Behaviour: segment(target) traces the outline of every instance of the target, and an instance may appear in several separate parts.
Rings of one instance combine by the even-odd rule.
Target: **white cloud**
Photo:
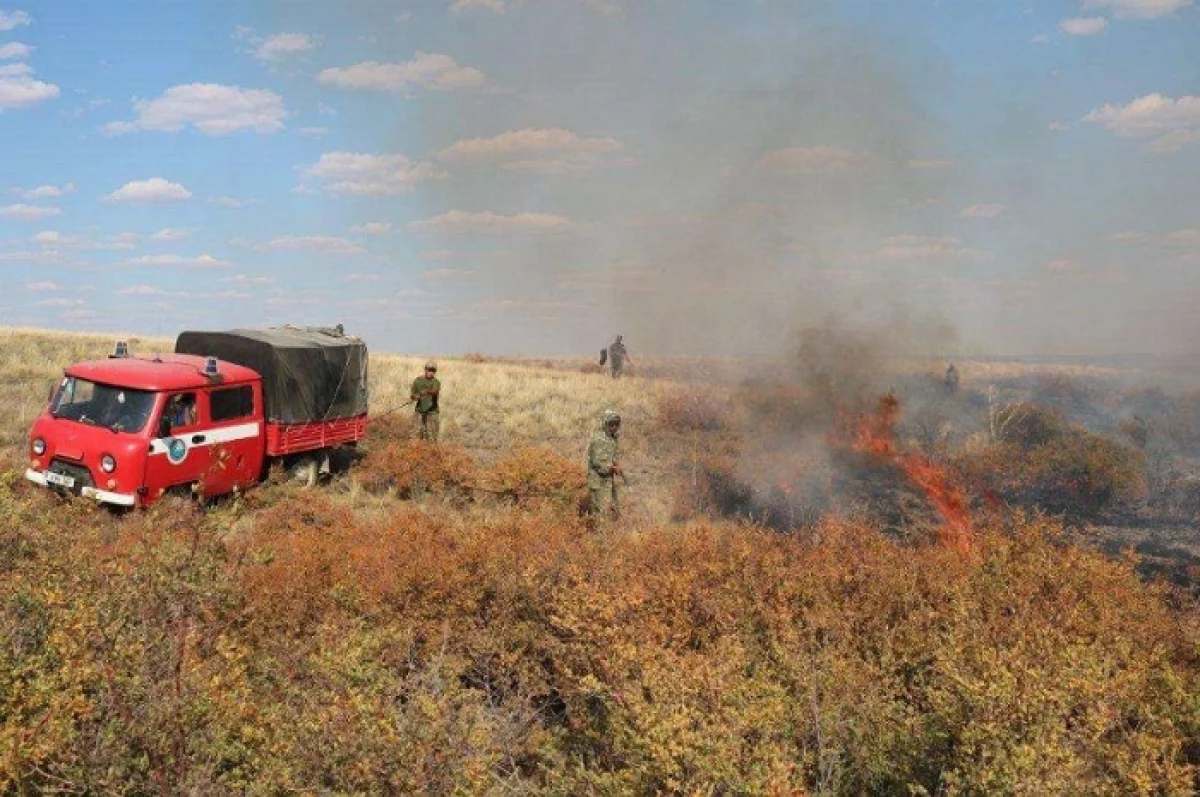
[[[252,247],[257,251],[312,251],[330,255],[356,255],[365,253],[367,250],[359,244],[344,238],[329,236],[281,236]]]
[[[104,240],[94,241],[77,235],[63,234],[55,230],[43,230],[32,236],[30,240],[45,250],[61,250],[68,249],[98,251],[114,251],[129,250],[135,248],[140,239],[136,233],[129,232],[113,235]]]
[[[1068,35],[1085,37],[1098,35],[1106,30],[1109,22],[1103,17],[1091,17],[1089,18],[1072,18],[1063,20],[1059,25],[1059,29]]]
[[[58,97],[60,93],[59,86],[34,79],[32,68],[23,62],[0,66],[0,111],[23,107]]]
[[[0,9],[0,31],[8,31],[23,26],[31,25],[32,19],[27,12],[20,10],[9,12]]]
[[[242,274],[238,274],[230,277],[222,278],[221,282],[241,286],[261,286],[270,284],[274,281],[265,277],[255,277]]]
[[[138,130],[176,132],[191,126],[205,135],[220,136],[244,130],[267,134],[281,131],[288,113],[280,96],[268,90],[257,90],[217,84],[194,83],[172,86],[156,99],[133,101],[137,117],[133,122],[113,122],[101,128],[110,134],[121,134]]]
[[[790,147],[769,152],[758,161],[758,169],[797,174],[847,170],[866,162],[870,157],[870,153],[835,147],[818,146],[820,147]]]
[[[159,177],[127,183],[120,188],[103,197],[104,201],[113,202],[155,203],[183,201],[192,197],[192,193],[180,184],[171,182]]]
[[[313,126],[311,127],[304,127],[297,130],[297,133],[303,136],[315,138],[328,134],[330,128],[318,126]]]
[[[1050,39],[1048,35],[1044,34],[1040,34],[1034,36],[1031,40],[1032,44],[1040,45],[1049,43]]]
[[[448,262],[453,259],[454,253],[450,250],[441,249],[443,250],[429,250],[420,252],[417,256],[421,259],[430,262]]]
[[[0,251],[0,262],[12,262],[43,265],[62,265],[68,261],[61,251],[56,249],[42,249],[37,251]]]
[[[1117,19],[1152,19],[1170,15],[1183,8],[1191,6],[1195,0],[1084,0],[1083,7],[1086,10],[1110,11]]]
[[[18,42],[10,42],[0,46],[0,60],[19,60],[28,58],[33,53],[34,48],[28,45]]]
[[[189,228],[164,228],[151,235],[150,239],[156,242],[165,243],[171,243],[186,240],[192,237],[194,230]]]
[[[125,287],[117,291],[118,294],[123,295],[154,296],[160,296],[173,295],[162,289],[155,286],[144,284]]]
[[[351,233],[367,235],[384,235],[393,231],[393,225],[391,222],[366,222],[353,226],[350,230]]]
[[[1120,137],[1143,140],[1147,149],[1158,152],[1173,152],[1187,145],[1200,141],[1200,96],[1183,96],[1176,100],[1154,93],[1136,99],[1124,106],[1109,103],[1087,114],[1082,120],[1099,124]]]
[[[362,283],[377,282],[383,278],[380,274],[371,272],[363,273],[362,272],[349,274],[346,278],[349,282]]]
[[[37,302],[38,306],[49,307],[81,307],[86,305],[85,301],[80,299],[62,298],[52,298]]]
[[[75,191],[75,185],[69,182],[63,186],[45,185],[30,189],[15,188],[12,192],[24,199],[37,201],[35,200],[58,198]]]
[[[506,132],[491,138],[463,139],[435,154],[439,161],[450,164],[496,164],[507,170],[533,172],[545,174],[585,174],[606,163],[606,158],[622,154],[625,148],[623,143],[613,138],[582,138],[573,132],[559,128],[523,129]]]
[[[15,204],[7,206],[0,207],[0,217],[7,217],[30,221],[34,221],[49,217],[57,216],[61,212],[59,208],[24,204]]]
[[[497,14],[503,14],[505,10],[505,6],[501,0],[455,0],[450,9],[454,14],[461,14],[469,11],[473,9],[485,9]]]
[[[963,208],[959,215],[964,218],[988,219],[1000,217],[1005,213],[1006,207],[1001,204],[977,204]]]
[[[170,254],[166,255],[146,255],[129,260],[128,264],[134,266],[177,266],[195,268],[226,268],[232,265],[231,261],[221,260],[209,254],[204,254],[194,257],[188,257],[177,255]]]
[[[206,201],[210,204],[220,207],[235,209],[243,208],[252,205],[259,204],[261,200],[251,199],[244,199],[228,196],[212,197]]]
[[[317,163],[306,170],[305,174],[324,183],[323,188],[327,193],[384,196],[409,193],[417,183],[428,180],[445,178],[447,174],[428,163],[415,163],[403,155],[379,155],[338,151],[323,154]]]
[[[416,90],[443,91],[481,87],[487,84],[487,77],[476,69],[459,65],[448,55],[418,52],[413,60],[401,63],[363,62],[352,66],[324,69],[317,78],[322,82],[347,88],[383,90],[410,93]]]
[[[870,262],[908,263],[910,264],[959,261],[966,262],[980,262],[989,258],[987,253],[968,248],[957,238],[950,236],[897,235],[885,239],[880,248],[856,260]]]
[[[53,292],[63,290],[63,286],[58,283],[51,281],[40,281],[36,282],[29,282],[24,285],[25,290],[39,292]]]
[[[65,239],[58,231],[46,230],[37,233],[31,237],[31,241],[41,246],[53,247],[57,247],[63,244]]]
[[[539,213],[524,213],[507,216],[488,211],[476,213],[459,210],[453,210],[430,219],[411,223],[408,228],[415,232],[448,235],[559,232],[571,229],[573,225],[570,219],[559,215]]]
[[[265,62],[277,62],[298,54],[313,50],[319,45],[316,38],[307,34],[295,33],[280,33],[268,36],[259,43],[254,52],[257,58]]]

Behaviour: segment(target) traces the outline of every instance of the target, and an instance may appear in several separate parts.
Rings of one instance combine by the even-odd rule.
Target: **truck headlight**
[[[115,459],[112,455],[104,454],[101,459],[101,468],[106,473],[112,473],[116,468],[117,464]]]
[[[34,454],[40,456],[44,454],[46,450],[46,442],[40,437],[34,439],[31,447]]]

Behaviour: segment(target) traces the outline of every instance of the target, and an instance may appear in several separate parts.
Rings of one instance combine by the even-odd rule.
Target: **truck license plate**
[[[76,480],[72,477],[53,472],[47,472],[45,476],[47,483],[63,487],[68,489],[73,488]]]

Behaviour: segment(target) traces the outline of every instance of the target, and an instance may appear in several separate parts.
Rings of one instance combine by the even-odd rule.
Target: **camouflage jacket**
[[[617,463],[619,452],[619,444],[617,439],[610,436],[604,431],[600,431],[590,441],[587,454],[588,464],[588,488],[604,488],[611,485],[614,475],[612,468]]]
[[[437,378],[428,379],[424,377],[417,377],[412,384],[410,397],[416,401],[416,411],[420,413],[438,412],[438,399],[440,391],[440,382]]]

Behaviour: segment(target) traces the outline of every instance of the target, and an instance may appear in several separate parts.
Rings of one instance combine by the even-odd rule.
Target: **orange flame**
[[[896,450],[894,443],[894,430],[899,414],[899,400],[890,393],[881,398],[875,412],[860,418],[852,446],[854,450],[874,455],[893,463],[903,471],[911,482],[920,488],[943,519],[937,535],[938,544],[964,554],[970,552],[973,529],[966,497],[962,490],[952,484],[945,470],[921,455]]]

